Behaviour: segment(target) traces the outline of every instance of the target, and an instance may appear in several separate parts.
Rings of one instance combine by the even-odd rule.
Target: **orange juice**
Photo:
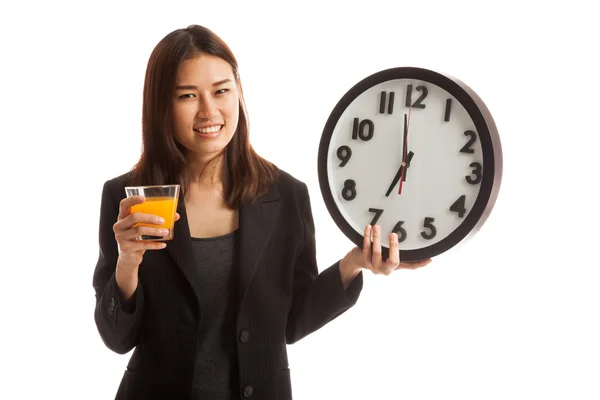
[[[170,230],[173,229],[175,213],[177,208],[177,198],[171,197],[147,197],[144,203],[138,204],[131,207],[131,212],[137,212],[147,214],[157,215],[163,218],[165,222],[161,225],[142,223],[137,224],[133,226],[141,225],[154,227],[165,228]]]

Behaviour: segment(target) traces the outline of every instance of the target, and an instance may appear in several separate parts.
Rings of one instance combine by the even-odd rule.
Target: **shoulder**
[[[276,166],[277,174],[277,178],[269,187],[266,193],[265,193],[256,200],[261,203],[280,202],[284,214],[291,214],[296,213],[308,206],[309,208],[310,199],[307,186],[305,183],[288,172]]]
[[[127,186],[129,181],[128,181],[131,176],[131,171],[122,174],[121,175],[109,178],[105,181],[103,190],[106,195],[110,195],[111,197],[119,200],[125,197],[125,186]]]
[[[277,168],[279,175],[277,183],[284,187],[297,188],[302,188],[307,187],[305,183],[286,171],[278,167]]]
[[[278,178],[274,184],[275,189],[283,196],[287,196],[291,195],[295,197],[298,196],[304,196],[308,193],[307,185],[302,181],[292,175],[286,171],[276,167],[278,171]]]

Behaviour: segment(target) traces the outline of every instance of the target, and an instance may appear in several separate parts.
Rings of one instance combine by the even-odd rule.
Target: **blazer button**
[[[246,343],[248,342],[249,338],[249,332],[247,331],[242,331],[240,335],[240,342],[245,344]]]
[[[243,396],[246,398],[248,398],[252,396],[253,392],[253,387],[249,385],[245,387],[243,391]]]
[[[112,297],[110,302],[109,307],[108,305],[107,311],[109,315],[112,315],[114,311],[115,305],[114,297]]]

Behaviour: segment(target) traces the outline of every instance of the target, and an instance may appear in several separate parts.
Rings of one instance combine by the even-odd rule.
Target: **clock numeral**
[[[457,212],[459,217],[462,218],[466,212],[465,203],[466,196],[465,195],[461,195],[450,207],[450,211],[455,212]]]
[[[384,210],[382,209],[373,208],[369,208],[369,212],[371,212],[375,213],[375,215],[370,223],[371,226],[374,226],[377,222],[382,214]]]
[[[380,115],[385,113],[386,100],[387,92],[385,91],[381,91],[380,98],[379,111]],[[394,100],[395,96],[395,92],[390,92],[389,96],[389,100],[387,110],[388,115],[393,113]]]
[[[450,121],[450,117],[452,104],[452,99],[447,99],[446,102],[444,116],[444,120],[445,122],[449,122]]]
[[[394,227],[392,231],[393,232],[395,232],[398,236],[398,240],[399,242],[403,242],[407,237],[407,233],[405,229],[402,226],[404,222],[405,221],[399,221]]]
[[[354,199],[355,198],[357,194],[356,187],[356,183],[353,179],[349,179],[344,182],[344,186],[342,190],[342,196],[345,200],[350,201]]]
[[[433,224],[434,220],[434,218],[430,217],[425,217],[423,226],[425,229],[429,229],[429,233],[425,231],[422,231],[421,234],[422,237],[429,240],[435,237],[437,232],[436,228]]]
[[[470,175],[465,176],[465,180],[470,184],[477,184],[481,182],[482,178],[482,165],[477,162],[473,162],[468,166],[473,167],[472,174],[476,175],[473,179]]]
[[[337,153],[337,157],[342,161],[340,165],[338,166],[343,167],[347,164],[350,159],[352,155],[352,152],[349,146],[343,145],[338,148]]]
[[[374,124],[371,120],[365,119],[359,122],[359,118],[354,118],[353,125],[352,135],[352,139],[355,140],[359,138],[364,141],[368,141],[372,139],[374,134]]]
[[[470,138],[466,144],[460,149],[460,152],[465,153],[472,154],[475,152],[473,148],[472,150],[471,147],[476,141],[477,137],[476,133],[470,130],[468,130],[464,132],[464,136],[469,136]]]
[[[405,103],[405,107],[419,108],[423,109],[427,106],[421,103],[427,97],[428,91],[426,87],[421,85],[416,87],[416,90],[421,92],[421,94],[416,101],[412,104],[412,95],[413,85],[407,85],[407,91]]]

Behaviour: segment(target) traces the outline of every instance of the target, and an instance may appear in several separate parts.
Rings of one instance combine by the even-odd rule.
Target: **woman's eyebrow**
[[[197,87],[193,85],[177,85],[176,88],[176,90],[197,90]],[[213,83],[212,86],[219,86],[225,83],[231,82],[231,79],[227,78],[227,79],[220,80],[216,82]]]

